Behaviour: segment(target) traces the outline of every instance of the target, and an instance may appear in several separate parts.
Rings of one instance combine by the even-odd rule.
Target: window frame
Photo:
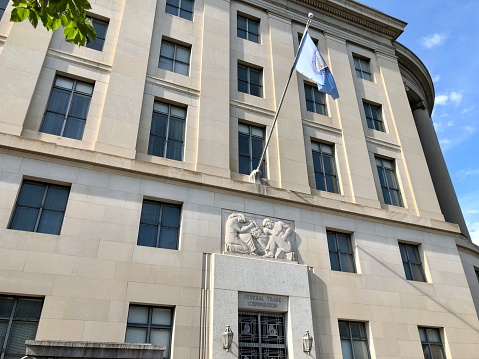
[[[192,1],[193,4],[192,11],[190,11],[182,7],[183,2],[186,2],[183,0],[167,0],[166,2],[165,9],[165,13],[190,21],[193,21],[194,13],[194,1]],[[191,14],[191,18],[187,17],[181,16],[182,12],[186,13]],[[170,7],[176,9],[176,14],[172,12],[168,11],[168,7]],[[173,5],[172,2],[176,2]]]
[[[43,311],[44,298],[32,297],[26,297],[10,295],[0,295],[0,298],[13,298],[13,303],[10,315],[8,316],[0,317],[0,322],[8,322],[4,340],[0,344],[0,359],[4,359],[6,355],[6,351],[8,343],[11,339],[10,336],[12,327],[14,322],[24,322],[37,323],[37,327],[35,333],[35,337],[38,330],[38,324],[40,320],[41,314],[42,309]],[[28,300],[32,300],[41,301],[41,305],[40,314],[37,318],[15,318],[16,310],[18,306],[18,302],[25,299]]]
[[[245,93],[254,96],[262,98],[263,96],[263,69],[250,66],[246,64],[238,62],[237,69],[238,92]],[[251,72],[253,71],[257,72],[259,76],[259,83],[257,84],[251,82]],[[247,77],[246,81],[240,79],[239,72],[240,68],[246,69],[246,77]],[[259,95],[253,94],[251,90],[251,85],[257,86],[259,89]],[[246,92],[240,89],[240,83],[245,83],[247,88]]]
[[[441,328],[426,327],[420,326],[418,328],[419,332],[422,349],[424,355],[424,350],[426,345],[427,346],[430,359],[442,359],[440,358],[434,358],[433,353],[431,349],[431,346],[440,347],[442,354],[442,355],[444,359],[447,357],[446,356],[444,348],[444,344],[441,331],[442,332]],[[431,342],[426,331],[431,330],[437,331],[438,337],[440,340],[440,342]],[[426,339],[425,343],[421,337],[421,329],[424,333],[424,335]]]
[[[172,335],[174,324],[174,317],[175,307],[165,306],[153,306],[137,304],[130,304],[129,309],[129,313],[131,307],[137,307],[148,308],[148,320],[147,324],[141,323],[134,323],[128,322],[128,317],[127,319],[125,337],[125,343],[126,341],[126,336],[129,328],[138,328],[147,329],[147,333],[146,344],[151,344],[151,337],[150,339],[152,329],[169,329],[169,349],[165,357],[165,353],[163,354],[163,358],[168,359],[170,358],[171,354]],[[166,309],[170,311],[170,326],[165,325],[155,324],[152,323],[152,319],[153,309]]]
[[[28,232],[37,233],[41,233],[53,235],[60,235],[66,212],[70,193],[71,187],[63,185],[52,184],[47,182],[43,182],[34,180],[23,180],[19,190],[7,229],[14,230],[18,230]],[[38,213],[36,217],[35,224],[33,231],[29,231],[22,229],[12,228],[13,223],[17,211],[19,206],[21,207],[32,208],[38,209]],[[32,184],[36,186],[44,186],[40,207],[35,207],[23,205],[19,205],[19,202],[23,188],[24,188],[25,184]],[[67,189],[68,193],[66,200],[65,206],[65,210],[63,211],[51,209],[46,209],[44,208],[47,195],[50,188],[59,188],[64,190]],[[50,233],[42,232],[38,231],[38,230],[42,217],[44,211],[54,212],[59,213],[63,213],[62,219],[60,224],[58,233]]]
[[[249,41],[260,44],[261,40],[260,23],[261,23],[260,19],[253,18],[245,15],[241,13],[237,13],[237,37]],[[258,33],[257,33],[250,31],[250,22],[254,23],[257,25]],[[246,24],[246,29],[240,29],[239,26],[239,22],[240,18],[244,19]],[[245,37],[240,36],[240,31],[244,31],[245,33]],[[257,41],[250,39],[253,35],[257,37]]]
[[[88,37],[88,40],[85,46],[86,47],[93,50],[102,52],[104,47],[109,26],[109,19],[105,20],[99,18],[95,16],[89,15],[86,16],[91,20],[94,27],[97,35],[96,40],[90,40]],[[104,37],[100,36],[95,25],[95,23],[99,23],[103,25],[107,24],[106,25],[105,33]],[[92,47],[97,44],[98,44],[98,40],[102,40],[101,46],[98,47],[100,48]]]
[[[476,278],[479,286],[479,268],[475,267],[474,266],[474,271],[476,275]]]
[[[371,59],[367,58],[353,54],[353,60],[354,66],[356,73],[356,77],[369,81],[373,82],[373,75],[371,71]]]
[[[88,117],[89,110],[91,105],[91,101],[93,97],[94,92],[95,84],[90,82],[79,80],[72,78],[60,75],[56,75],[54,79],[53,84],[50,91],[49,97],[40,127],[39,132],[72,139],[81,141],[82,140]],[[55,89],[66,91],[66,90],[70,92],[68,103],[66,109],[65,114],[48,110],[50,103],[52,100]],[[73,98],[75,94],[83,95],[89,97],[89,102],[86,111],[86,116],[84,119],[79,117],[70,116],[70,111],[72,106]],[[48,113],[51,113],[63,116],[62,128],[59,134],[44,131],[45,120]],[[84,121],[83,127],[80,138],[69,137],[64,135],[67,123],[69,116],[75,119]],[[56,84],[58,79],[64,79],[69,81],[73,81],[72,89],[67,89]],[[84,92],[77,92],[76,89],[78,83],[91,86],[91,95]]]
[[[184,157],[185,145],[186,123],[187,115],[187,107],[183,107],[171,104],[166,102],[160,101],[155,101],[153,106],[152,117],[150,124],[150,130],[147,153],[150,155],[179,161],[183,161]],[[153,125],[155,114],[160,115],[167,115],[167,121],[165,137],[158,135],[152,133]],[[181,141],[174,139],[170,139],[170,125],[172,121],[172,117],[175,120],[182,120],[183,130],[182,139]],[[168,157],[168,142],[171,141],[181,142],[181,155],[179,159],[170,157]],[[152,137],[164,138],[165,143],[161,155],[153,153],[153,148],[149,146],[151,146],[152,141]],[[185,114],[184,118],[179,117],[172,114],[172,108],[176,108],[184,110]],[[155,109],[155,104],[166,105],[168,108],[168,114]]]
[[[9,0],[0,0],[0,22],[4,14],[9,3]],[[4,6],[6,7],[2,7],[2,1],[6,1]]]
[[[179,248],[180,232],[181,228],[182,206],[181,204],[172,203],[147,199],[144,199],[142,203],[142,209],[140,214],[140,218],[139,229],[137,239],[137,245],[146,247],[155,248],[159,248],[171,250],[178,250]],[[148,226],[155,226],[157,229],[156,242],[155,246],[152,246],[143,244],[139,244],[140,239],[141,227],[142,224]],[[179,210],[178,227],[174,227],[162,224],[163,217],[162,217],[164,206],[175,207]],[[163,227],[168,228],[172,228],[177,230],[176,247],[177,248],[161,247],[161,230]],[[142,221],[144,206],[145,203],[152,205],[155,205],[160,207],[158,214],[158,221],[154,224],[143,222]]]
[[[356,263],[354,250],[353,241],[351,237],[351,234],[347,233],[339,232],[331,230],[326,230],[327,239],[329,256],[330,260],[330,264],[331,270],[347,273],[357,273]],[[349,252],[344,252],[340,250],[338,235],[343,236],[348,238]],[[353,269],[352,271],[346,270],[345,271],[343,261],[341,255],[346,255],[351,258]],[[336,254],[338,259],[339,269],[333,268],[333,263],[331,259],[331,253]],[[334,240],[335,250],[332,250],[329,244],[330,244],[329,235],[334,235]]]
[[[425,274],[424,267],[422,260],[421,255],[418,244],[414,244],[402,242],[398,242],[398,244],[405,274],[406,279],[408,280],[427,283],[427,279]],[[413,262],[414,258],[410,258],[410,253],[407,248],[411,248],[412,251],[415,251],[415,254],[418,260],[418,263]],[[421,272],[422,278],[417,278],[416,273],[418,272],[412,270],[414,266],[419,266],[421,269],[420,274]],[[408,273],[410,273],[409,279],[408,277]],[[406,271],[406,264],[408,269]],[[403,253],[405,254],[405,259],[403,254]]]
[[[191,58],[191,46],[186,45],[175,42],[169,39],[163,38],[160,47],[160,52],[159,57],[158,68],[185,76],[189,76],[190,72]],[[188,62],[181,61],[177,59],[178,48],[187,49],[189,53]],[[174,46],[173,54],[173,58],[166,57],[161,54],[163,46],[167,44]],[[187,65],[188,70],[186,74],[176,71],[176,63],[184,65]],[[162,59],[166,59],[172,62],[172,68],[171,70],[167,68],[161,66],[162,64]]]
[[[382,111],[382,106],[374,104],[369,102],[363,101],[363,106],[366,120],[368,128],[374,130],[382,132],[386,132],[385,127]],[[375,119],[374,114],[377,114]]]
[[[375,162],[379,179],[379,185],[381,189],[383,196],[383,200],[386,205],[390,205],[400,207],[404,207],[401,190],[398,178],[396,174],[396,161],[393,159],[389,159],[381,157],[375,156]],[[397,188],[393,187],[389,183],[387,173],[389,172],[391,175],[391,179],[397,183]],[[391,194],[391,190],[393,193],[397,193],[397,198],[399,203],[395,204],[393,200],[393,196]],[[385,167],[384,165],[385,161],[391,163],[390,167]],[[384,187],[381,181],[381,179],[385,183]],[[378,163],[379,160],[380,166]]]
[[[248,175],[254,170],[255,170],[257,166],[253,166],[254,160],[258,160],[259,163],[260,158],[253,156],[253,139],[260,139],[262,142],[261,151],[264,151],[266,136],[266,128],[242,122],[238,122],[238,173]],[[240,151],[240,136],[248,137],[248,146],[249,154],[248,158],[250,170],[247,174],[240,171],[240,157],[247,157],[246,155],[242,155]],[[263,178],[267,178],[266,154],[264,159],[263,157],[263,162],[260,168]],[[263,134],[262,137],[253,134],[253,129],[261,130]],[[240,126],[248,126],[248,134],[240,131]]]
[[[317,87],[304,82],[305,99],[307,112],[311,112],[325,116],[328,116],[328,111],[326,99],[326,94],[319,91]],[[308,100],[307,92],[309,92],[312,100]],[[312,103],[312,110],[308,107],[308,103]],[[318,95],[319,99],[317,100]]]
[[[319,141],[312,140],[311,145],[313,165],[313,169],[315,182],[315,186],[317,190],[332,193],[341,194],[340,189],[338,172],[336,166],[335,145],[326,143]],[[334,174],[327,174],[325,168],[323,155],[331,158],[333,165]],[[332,191],[328,190],[327,176],[333,177],[333,187],[334,187]],[[317,178],[317,173],[322,179],[324,189],[319,188]],[[323,152],[321,145],[322,146],[327,146],[331,147],[331,153]],[[321,168],[317,169],[315,165],[315,156],[318,156],[318,160],[320,164]],[[319,151],[314,148],[315,144],[319,147]]]
[[[357,341],[365,343],[368,355],[368,359],[372,358],[371,357],[369,345],[369,339],[368,341],[366,322],[342,320],[338,320],[338,327],[340,334],[340,338],[341,346],[342,348],[342,341],[344,340],[349,342],[353,359],[357,358],[356,357],[354,342]],[[366,337],[353,337],[351,326],[352,323],[357,324],[362,324],[365,336]],[[349,336],[347,337],[342,336],[340,327],[342,322],[348,325],[348,332]],[[342,355],[344,355],[343,352]]]

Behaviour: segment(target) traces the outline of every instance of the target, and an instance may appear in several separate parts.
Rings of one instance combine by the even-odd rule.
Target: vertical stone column
[[[352,73],[348,55],[348,51],[345,40],[329,34],[325,34],[328,55],[326,60],[332,71],[337,85],[340,96],[336,101],[331,101],[332,107],[337,106],[330,111],[338,111],[338,116],[343,134],[343,140],[349,172],[342,178],[349,178],[352,196],[355,203],[373,207],[380,208],[380,203],[377,194],[368,150],[363,128],[359,106]]]
[[[204,21],[201,67],[201,95],[199,112],[198,141],[196,170],[207,173],[230,178],[229,159],[230,145],[228,133],[229,133],[230,69],[230,2],[225,0],[204,0],[203,23]]]
[[[21,134],[24,122],[43,64],[52,34],[44,29],[41,24],[35,30],[27,20],[21,23],[13,24],[7,38],[0,56],[0,132],[17,135]],[[7,11],[3,16],[3,21],[7,21],[11,14]]]
[[[104,105],[102,118],[95,147],[96,151],[133,158],[135,158],[137,137],[144,92],[145,81],[156,9],[156,0],[129,0],[124,2],[123,15],[111,73]]]
[[[297,76],[293,75],[277,120],[276,131],[278,143],[278,152],[280,187],[286,189],[310,194],[310,188],[308,179],[303,130],[300,105],[298,93],[294,90],[298,88],[297,81]],[[270,40],[271,46],[271,64],[273,73],[274,99],[275,107],[277,108],[293,64],[294,56],[291,20],[282,17],[273,13],[269,13]]]
[[[422,146],[438,200],[442,212],[446,221],[458,224],[463,235],[470,240],[470,236],[449,174],[433,124],[423,100],[412,107],[414,119]]]

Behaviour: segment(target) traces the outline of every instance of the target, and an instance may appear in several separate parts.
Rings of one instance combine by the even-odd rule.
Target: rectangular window
[[[257,168],[264,146],[264,129],[256,126],[240,123],[238,125],[238,144],[239,166],[239,173],[248,175]],[[266,175],[265,171],[266,167],[264,160],[260,169],[264,178]]]
[[[418,246],[404,243],[399,243],[399,247],[404,269],[406,277],[406,279],[416,281],[426,282],[422,264],[421,259],[419,253]]]
[[[306,103],[307,111],[308,111],[327,116],[328,114],[326,104],[326,98],[325,93],[319,92],[317,86],[313,86],[306,84],[304,84]]]
[[[444,351],[444,347],[441,339],[440,330],[435,328],[418,327],[423,351],[424,359],[445,359],[446,357]]]
[[[55,185],[32,181],[24,181],[21,187],[8,229],[59,235],[60,233],[69,195],[70,188],[62,186]]]
[[[372,81],[372,77],[370,69],[370,61],[371,60],[354,56],[353,57],[354,63],[357,77],[363,79],[370,81]]]
[[[152,155],[181,161],[183,158],[184,136],[185,132],[186,108],[176,106],[161,102],[155,102],[154,105],[150,133],[148,149],[148,154]]]
[[[335,146],[317,142],[311,142],[314,172],[316,185],[316,189],[334,193],[339,193],[339,186],[334,155],[334,147]]]
[[[478,283],[479,285],[479,269],[475,269],[475,272]]]
[[[3,15],[8,4],[9,0],[0,0],[0,20],[2,19]]]
[[[238,91],[260,97],[262,97],[262,69],[258,69],[244,65],[238,63]]]
[[[238,339],[239,359],[257,359],[262,358],[283,359],[287,359],[286,336],[284,314],[255,312],[238,312],[238,331],[239,329]]]
[[[344,359],[366,359],[370,358],[365,323],[361,322],[343,321],[339,321],[339,325],[340,337],[341,343],[342,355]]]
[[[354,258],[354,253],[351,238],[349,234],[342,233],[330,231],[327,231],[327,237],[330,260],[332,270],[338,271],[356,273]]]
[[[178,250],[178,244],[180,225],[180,221],[181,205],[144,200],[142,207],[139,232],[137,244],[141,246],[145,246]]]
[[[90,19],[96,32],[96,40],[94,41],[89,39],[86,45],[87,48],[93,49],[98,51],[102,51],[103,49],[104,44],[108,27],[109,24],[108,21],[105,21],[90,17]]]
[[[403,203],[398,181],[395,172],[395,164],[394,160],[389,160],[382,158],[375,157],[377,158],[375,159],[379,178],[385,204],[403,207]]]
[[[368,128],[379,131],[384,132],[385,132],[384,123],[382,117],[382,110],[380,106],[376,106],[368,103],[363,102],[364,109],[367,122]]]
[[[0,359],[7,359],[20,358],[25,355],[25,340],[34,340],[35,338],[42,309],[43,303],[43,299],[6,296],[0,296]]]
[[[193,17],[194,9],[194,0],[166,0],[166,7],[165,11],[170,14],[176,16],[192,21]]]
[[[134,305],[130,305],[128,315],[125,342],[128,343],[146,343],[165,346],[166,350],[163,354],[163,358],[170,358],[170,347],[173,324],[173,317],[174,309],[170,307],[157,307]]]
[[[81,140],[83,135],[94,86],[93,84],[83,82],[63,77],[57,76],[54,83],[40,130],[42,132],[74,139]]]
[[[159,68],[160,68],[180,74],[187,76],[189,75],[189,71],[190,59],[191,48],[174,43],[169,41],[163,40],[161,46],[160,53]]]
[[[242,16],[238,14],[237,17],[237,37],[245,39],[254,42],[259,43],[260,38],[259,31],[259,24],[260,24],[259,20],[255,20],[247,17]]]

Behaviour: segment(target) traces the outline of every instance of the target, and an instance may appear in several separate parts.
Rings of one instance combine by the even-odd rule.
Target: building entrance
[[[239,345],[239,359],[286,359],[287,355],[284,320],[284,314],[255,312],[242,312],[240,311],[238,315]]]

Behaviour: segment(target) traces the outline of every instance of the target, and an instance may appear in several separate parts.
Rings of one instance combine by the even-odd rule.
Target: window
[[[445,359],[446,357],[444,351],[443,345],[439,329],[435,328],[418,327],[423,351],[424,359]]]
[[[10,229],[59,235],[61,229],[70,190],[68,187],[55,185],[32,181],[24,181],[21,187],[13,213],[12,219],[8,228]]]
[[[406,277],[406,279],[416,281],[426,282],[421,260],[418,249],[418,246],[404,243],[399,243],[399,247]]]
[[[180,74],[187,76],[189,75],[190,54],[191,50],[190,48],[171,42],[163,40],[161,46],[160,53],[159,68],[160,68]]]
[[[354,257],[354,253],[352,245],[351,238],[349,234],[335,232],[331,231],[327,231],[327,237],[330,260],[332,270],[352,273],[356,272],[355,267]]]
[[[138,238],[137,244],[141,246],[145,246],[170,249],[177,249],[179,236],[181,206],[173,204],[160,202],[149,201],[145,200],[143,203],[142,208]]]
[[[40,132],[81,140],[82,138],[87,117],[94,86],[91,84],[67,78],[57,76],[54,83],[40,130]]]
[[[239,169],[239,173],[248,175],[257,168],[264,148],[264,128],[262,128],[247,124],[239,123],[238,125]],[[266,168],[264,160],[260,169],[264,177]]]
[[[8,4],[9,0],[0,0],[0,20],[2,19],[3,15]]]
[[[400,191],[398,182],[396,177],[395,170],[395,165],[394,160],[388,160],[381,158],[376,158],[376,164],[384,201],[386,204],[403,207],[402,197]]]
[[[253,95],[255,96],[262,97],[262,70],[250,67],[242,64],[238,64],[238,91]]]
[[[339,193],[339,186],[336,169],[334,155],[334,147],[335,146],[317,142],[311,142],[314,172],[316,185],[316,189],[334,193]]]
[[[259,43],[260,38],[259,31],[259,20],[256,20],[242,16],[238,14],[237,17],[237,37],[245,39],[254,42]]]
[[[370,81],[372,81],[372,77],[370,69],[370,60],[368,59],[362,58],[355,56],[353,56],[354,63],[357,77],[363,79]]]
[[[163,358],[170,358],[170,347],[173,323],[173,308],[165,307],[154,307],[135,305],[130,305],[128,315],[125,342],[128,343],[147,343],[155,345],[162,345],[167,347],[163,354]]]
[[[366,332],[365,324],[361,322],[339,321],[339,325],[340,337],[341,343],[342,355],[344,359],[366,359],[370,358],[369,354],[368,343]]]
[[[382,119],[381,111],[381,107],[380,106],[376,106],[368,103],[363,103],[368,128],[379,131],[385,132],[384,123]]]
[[[476,268],[475,271],[476,277],[479,285],[479,269]]]
[[[35,339],[36,334],[43,304],[43,299],[6,296],[0,296],[0,359],[14,359],[23,357],[25,354],[25,341]]]
[[[326,98],[325,94],[318,90],[317,86],[313,86],[304,84],[306,103],[307,111],[308,111],[327,116]]]
[[[98,51],[102,51],[103,49],[104,44],[109,23],[106,21],[101,20],[94,18],[90,18],[94,27],[97,36],[95,41],[89,39],[86,45],[87,48],[93,49]]]
[[[165,12],[191,21],[193,19],[194,5],[194,0],[166,0],[166,7]]]
[[[319,49],[319,44],[318,39],[312,38],[311,38],[317,49]],[[300,33],[298,35],[298,44],[300,44],[302,39],[303,35],[304,34]]]
[[[249,358],[253,359],[260,358],[287,359],[286,339],[286,335],[284,319],[284,314],[270,313],[262,313],[238,312],[238,327],[239,333],[238,335],[239,359],[245,359]]]
[[[176,106],[161,102],[155,102],[154,105],[151,125],[148,149],[148,154],[181,161],[183,157],[184,138],[186,114],[186,108]]]

